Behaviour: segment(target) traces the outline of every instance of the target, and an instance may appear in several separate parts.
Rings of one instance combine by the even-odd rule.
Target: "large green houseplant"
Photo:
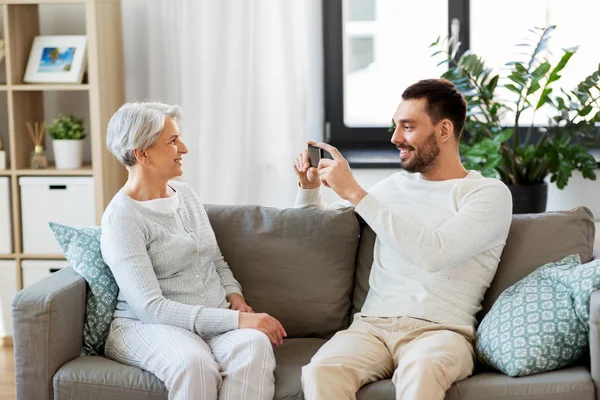
[[[549,61],[548,44],[555,26],[531,30],[533,41],[516,45],[526,50],[526,60],[507,62],[508,73],[501,74],[486,66],[482,58],[469,51],[457,57],[461,44],[439,39],[430,46],[437,48],[433,57],[443,56],[441,63],[448,63],[448,70],[441,77],[451,80],[465,96],[468,103],[468,110],[464,136],[459,146],[466,168],[478,170],[485,176],[499,178],[508,185],[513,194],[515,213],[544,211],[546,206],[547,188],[545,180],[548,176],[561,189],[565,187],[574,170],[579,170],[585,178],[595,180],[596,160],[580,142],[592,136],[595,124],[600,122],[600,66],[570,91],[555,90],[563,70],[576,52],[576,48],[564,49],[560,59],[554,64]],[[523,112],[530,108],[535,112],[547,112],[549,116],[548,126],[538,129],[532,124],[524,127],[520,121]],[[510,110],[514,115],[514,120],[507,124],[503,118]]]

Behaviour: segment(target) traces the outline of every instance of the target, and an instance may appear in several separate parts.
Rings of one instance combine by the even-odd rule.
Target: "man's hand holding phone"
[[[299,180],[300,187],[304,189],[315,189],[321,186],[317,168],[321,155],[321,149],[309,144],[309,148],[298,154],[294,160],[294,168]],[[314,152],[316,148],[317,152]],[[310,150],[311,154],[308,154]],[[312,160],[310,159],[312,154]],[[318,160],[315,158],[318,157]]]
[[[295,166],[300,182],[301,188],[312,189],[319,187],[321,183],[335,191],[342,199],[350,201],[353,205],[357,205],[367,193],[357,182],[353,176],[348,162],[336,148],[326,143],[317,143],[310,140],[308,149],[299,154],[295,160]],[[329,159],[323,158],[323,154],[327,154]],[[319,166],[317,168],[310,166],[315,164]]]

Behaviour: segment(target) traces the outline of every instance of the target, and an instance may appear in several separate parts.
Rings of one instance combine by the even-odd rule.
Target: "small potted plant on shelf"
[[[564,49],[557,62],[551,62],[547,47],[555,26],[531,30],[533,40],[517,45],[526,51],[524,59],[507,63],[508,72],[496,71],[486,66],[482,58],[469,51],[458,57],[460,43],[439,39],[431,45],[440,48],[432,56],[443,55],[441,63],[447,63],[449,67],[442,77],[451,80],[465,96],[468,103],[468,109],[464,135],[459,146],[466,168],[478,170],[485,176],[498,178],[507,184],[513,195],[513,213],[543,212],[546,208],[547,181],[554,182],[560,190],[564,188],[575,170],[580,171],[585,179],[595,180],[596,161],[587,148],[581,144],[595,136],[596,125],[600,123],[600,66],[571,90],[557,89],[558,84],[569,61],[578,48]],[[524,111],[529,110],[547,114],[547,125],[541,128],[534,126],[533,119],[529,126],[524,126],[520,119]],[[507,116],[512,116],[512,120],[507,121]]]
[[[83,119],[72,115],[65,115],[59,114],[49,127],[48,132],[52,138],[56,167],[58,169],[75,169],[82,167],[83,147],[83,139],[87,136]]]

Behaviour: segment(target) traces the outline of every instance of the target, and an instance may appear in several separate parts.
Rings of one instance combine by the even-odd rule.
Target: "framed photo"
[[[81,83],[86,65],[86,60],[87,36],[35,36],[29,58],[24,78],[24,82],[29,83]]]

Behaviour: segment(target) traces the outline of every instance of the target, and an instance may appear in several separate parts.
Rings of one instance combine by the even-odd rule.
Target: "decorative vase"
[[[30,162],[30,165],[31,169],[44,169],[48,167],[48,162],[43,150],[43,146],[37,144],[34,148]]]
[[[55,163],[57,169],[76,169],[82,167],[83,149],[83,140],[53,140],[53,144]]]
[[[548,187],[546,183],[540,183],[542,184],[524,185],[508,185],[512,195],[513,203],[513,214],[540,213],[546,211],[547,198],[548,192]]]

